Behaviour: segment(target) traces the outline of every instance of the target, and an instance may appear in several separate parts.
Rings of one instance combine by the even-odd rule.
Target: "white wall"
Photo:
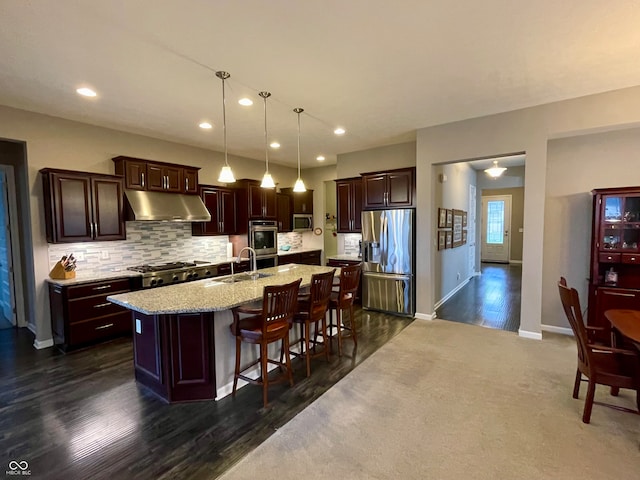
[[[114,173],[113,157],[123,155],[200,167],[200,183],[217,184],[217,177],[224,160],[222,153],[89,125],[7,107],[0,106],[0,130],[5,138],[26,141],[28,167],[36,294],[37,302],[31,308],[35,309],[35,325],[30,325],[36,332],[36,340],[41,343],[51,339],[50,319],[47,289],[45,282],[49,271],[48,252],[46,240],[43,207],[42,181],[39,174],[40,169],[48,167],[110,174]],[[237,178],[261,178],[264,172],[263,162],[230,155],[229,162]],[[292,187],[297,176],[297,169],[270,164],[270,171],[279,187]]]
[[[433,217],[438,205],[430,188],[433,183],[431,165],[436,164],[526,151],[526,167],[525,190],[523,279],[520,334],[540,339],[542,319],[543,256],[544,212],[547,172],[547,143],[549,139],[621,128],[640,122],[640,86],[488,116],[421,129],[417,133],[417,207],[419,211],[417,228],[418,238],[434,238]],[[435,288],[433,276],[434,270],[434,257],[437,253],[428,242],[418,243],[417,310],[420,315],[429,315],[433,312]]]
[[[583,309],[587,307],[588,291],[589,263],[592,231],[592,203],[591,190],[598,188],[633,186],[640,185],[640,164],[638,160],[640,149],[640,127],[617,131],[553,140],[549,142],[548,155],[548,166],[546,178],[545,219],[543,270],[542,311],[543,324],[570,328],[562,311],[556,284],[560,276],[565,276],[570,286],[578,289]]]

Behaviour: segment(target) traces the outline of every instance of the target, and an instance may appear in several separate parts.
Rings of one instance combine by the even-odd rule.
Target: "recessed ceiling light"
[[[325,160],[325,157],[321,155],[320,155],[316,157],[316,160],[321,162]]]
[[[83,88],[79,88],[75,91],[82,96],[91,97],[96,97],[97,93],[93,90],[89,88],[85,87],[81,87]]]
[[[277,142],[276,143],[275,141],[270,144],[270,147],[275,149],[280,148],[281,145]]]
[[[346,130],[343,128],[339,127],[334,130],[334,134],[338,135],[342,135],[346,133]]]
[[[246,98],[242,98],[237,102],[241,105],[246,106],[251,106],[253,103],[254,102],[250,99],[245,97]]]
[[[201,122],[199,125],[200,128],[203,129],[211,129],[212,127],[212,125],[208,122]]]

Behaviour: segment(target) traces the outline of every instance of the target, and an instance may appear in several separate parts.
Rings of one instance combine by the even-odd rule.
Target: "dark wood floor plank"
[[[517,332],[520,326],[521,286],[522,267],[518,264],[498,264],[482,263],[482,275],[473,277],[465,286],[436,310],[437,318],[515,332]]]
[[[213,401],[166,405],[134,382],[131,340],[126,338],[65,355],[54,349],[34,350],[32,334],[25,329],[0,330],[0,447],[5,465],[12,460],[27,460],[32,473],[31,478],[62,479],[183,479],[216,478],[271,435],[410,323],[410,319],[363,311],[357,307],[356,316],[359,327],[359,344],[355,351],[351,340],[345,340],[344,357],[332,356],[329,364],[322,358],[312,359],[312,376],[307,379],[303,360],[293,360],[295,386],[279,385],[270,388],[268,409],[263,408],[261,389],[249,385],[239,390],[235,399],[227,397],[217,402]]]

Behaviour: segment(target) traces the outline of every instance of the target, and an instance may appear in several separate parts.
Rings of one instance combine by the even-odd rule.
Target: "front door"
[[[481,260],[484,262],[508,263],[510,255],[510,234],[511,212],[511,195],[501,195],[497,196],[482,196],[482,233]]]

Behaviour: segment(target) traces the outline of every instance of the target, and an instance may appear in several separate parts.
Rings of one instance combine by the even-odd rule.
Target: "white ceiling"
[[[213,73],[224,69],[232,74],[227,83],[227,122],[229,153],[260,159],[264,159],[264,111],[257,91],[268,90],[273,94],[268,103],[269,138],[281,142],[282,149],[270,152],[270,161],[285,165],[296,165],[296,107],[302,107],[302,167],[320,166],[315,155],[325,154],[325,164],[335,163],[337,154],[415,139],[415,130],[427,126],[640,84],[640,8],[638,0],[464,0],[302,0],[208,0],[2,0],[0,8],[0,104],[222,151],[221,82]],[[100,92],[95,100],[79,97],[74,89],[87,84]],[[253,108],[240,107],[236,100],[245,94],[254,98]],[[196,125],[205,118],[217,126],[205,132]],[[348,134],[337,138],[332,132],[336,126],[343,126]]]

